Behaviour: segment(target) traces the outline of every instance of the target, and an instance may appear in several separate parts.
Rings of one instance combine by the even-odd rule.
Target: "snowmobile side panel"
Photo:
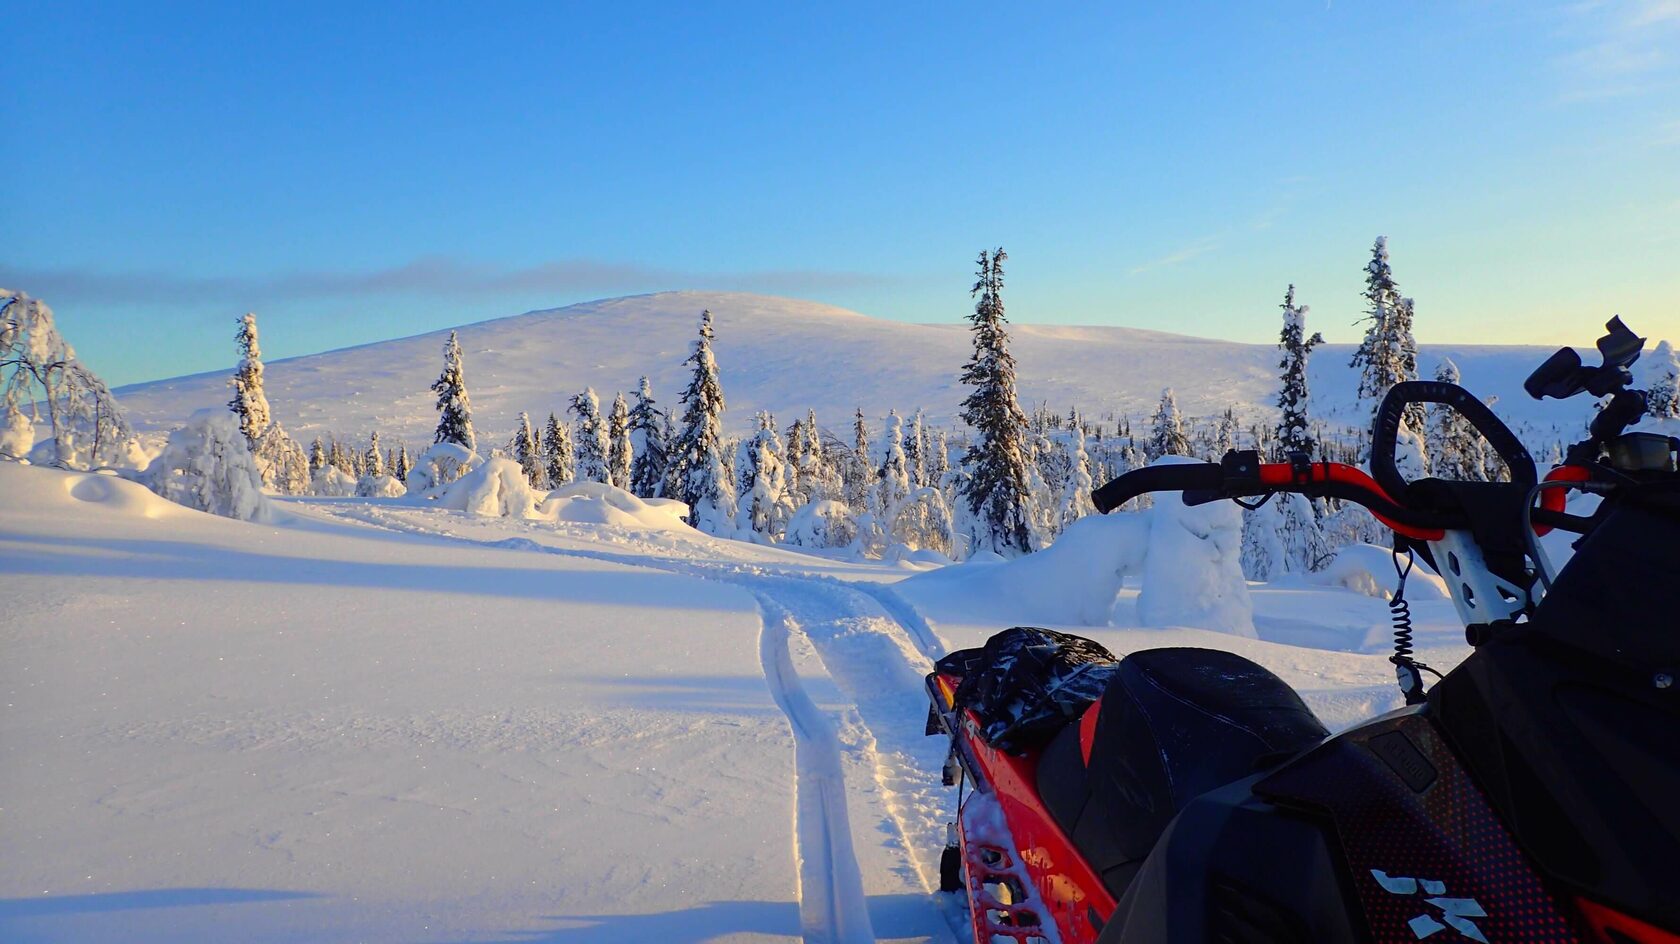
[[[1411,944],[1428,932],[1449,928],[1461,937],[1479,941],[1573,942],[1591,938],[1576,912],[1553,895],[1430,721],[1416,710],[1391,714],[1333,739],[1258,781],[1253,792],[1280,806],[1319,812],[1329,817],[1372,941],[1382,944]]]

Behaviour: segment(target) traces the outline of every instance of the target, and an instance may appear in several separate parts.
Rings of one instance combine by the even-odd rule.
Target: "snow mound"
[[[1338,586],[1378,599],[1389,599],[1398,579],[1391,549],[1371,544],[1355,544],[1340,549],[1325,569],[1310,576],[1311,582],[1323,585]],[[1419,559],[1407,579],[1406,597],[1413,600],[1449,600],[1450,596],[1445,580],[1427,571],[1427,566]]]
[[[403,483],[391,475],[363,476],[355,488],[355,494],[360,497],[387,498],[394,498],[403,497],[407,490]]]
[[[356,494],[357,482],[354,477],[329,464],[322,467],[315,475],[311,484],[311,494],[320,497],[349,497]]]
[[[1186,506],[1179,495],[1158,496],[1151,511],[1148,547],[1143,562],[1142,585],[1138,600],[1138,616],[1143,625],[1199,627],[1256,639],[1252,604],[1241,565],[1243,519],[1240,507],[1230,501],[1218,501],[1196,506]],[[1195,462],[1181,457],[1163,456],[1154,465]]]
[[[419,494],[451,485],[480,464],[481,460],[477,453],[462,446],[451,442],[438,442],[427,448],[415,461],[407,476],[407,488],[409,492]]]
[[[784,540],[789,545],[810,548],[832,548],[849,547],[858,540],[858,526],[846,504],[832,499],[807,503],[795,511],[787,525]]]
[[[554,521],[603,525],[633,530],[689,530],[685,520],[689,510],[687,504],[671,499],[642,499],[623,489],[597,482],[583,482],[572,484],[550,492],[540,507],[540,516]]]
[[[77,501],[99,505],[113,513],[133,517],[160,518],[176,513],[180,507],[154,493],[141,484],[110,474],[87,473],[83,474],[67,474],[63,484],[68,495]]]
[[[976,560],[909,577],[897,588],[917,605],[972,614],[976,621],[990,624],[1018,621],[1055,625],[1107,626],[1125,574],[1137,571],[1147,545],[1150,525],[1149,514],[1127,513],[1083,518],[1072,524],[1050,548],[1014,559]]]
[[[539,493],[532,489],[520,465],[509,459],[498,457],[490,459],[444,487],[436,499],[440,507],[483,516],[533,519],[541,517],[537,511]]]

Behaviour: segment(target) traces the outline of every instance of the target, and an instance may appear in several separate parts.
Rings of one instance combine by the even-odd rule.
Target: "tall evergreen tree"
[[[1309,339],[1305,334],[1305,322],[1308,306],[1296,306],[1294,285],[1289,284],[1283,306],[1283,325],[1278,346],[1281,351],[1281,388],[1277,402],[1282,414],[1277,429],[1277,447],[1281,459],[1294,452],[1312,456],[1317,448],[1310,433],[1308,412],[1309,396],[1307,366],[1311,351],[1323,342],[1322,334],[1315,332]]]
[[[228,406],[237,417],[240,431],[246,438],[248,447],[254,451],[262,435],[267,431],[271,421],[271,413],[264,389],[264,367],[262,363],[255,314],[248,312],[239,319],[236,339],[243,357],[230,383],[234,388],[234,395]]]
[[[519,415],[513,437],[509,445],[509,452],[513,459],[519,463],[530,485],[535,488],[542,489],[549,488],[547,466],[541,445],[532,425],[528,412],[522,411]]]
[[[317,436],[312,443],[309,458],[309,472],[312,477],[328,463],[328,459],[324,442],[321,437]]]
[[[892,520],[911,492],[912,484],[904,447],[904,436],[902,420],[895,410],[890,410],[887,418],[883,440],[884,452],[882,464],[875,476],[875,492],[871,507],[882,527],[889,527]]]
[[[758,428],[753,437],[745,444],[741,475],[739,507],[737,527],[761,543],[770,543],[779,540],[794,509],[786,492],[785,451],[772,415],[762,410],[757,416]]]
[[[861,408],[856,408],[854,419],[854,440],[853,449],[843,479],[845,503],[857,514],[861,514],[869,509],[869,500],[874,478],[874,473],[868,429]]]
[[[945,477],[950,470],[948,433],[941,429],[936,431],[932,438],[927,461],[929,484],[935,487],[943,487]]]
[[[1361,371],[1357,394],[1362,404],[1369,401],[1369,409],[1373,411],[1391,387],[1400,382],[1417,379],[1417,348],[1413,333],[1413,300],[1401,296],[1393,276],[1385,237],[1378,237],[1373,246],[1372,257],[1366,268],[1366,308],[1367,333],[1352,358],[1351,365]],[[1415,433],[1424,427],[1423,405],[1415,404],[1406,412],[1406,421]]]
[[[1437,478],[1462,481],[1483,481],[1487,479],[1488,458],[1482,437],[1462,414],[1447,404],[1433,404],[1429,407],[1425,439],[1427,452],[1430,457],[1432,474]],[[1456,384],[1460,383],[1460,372],[1452,360],[1443,358],[1435,374],[1436,381]]]
[[[911,485],[917,489],[928,485],[927,464],[926,460],[927,444],[924,419],[924,411],[918,407],[912,417],[903,445]]]
[[[644,375],[640,380],[635,405],[629,412],[628,425],[633,457],[631,465],[629,490],[640,497],[648,498],[663,496],[667,468],[669,443],[665,432],[668,421],[654,400],[648,378]]]
[[[633,448],[629,431],[629,419],[627,403],[622,393],[617,393],[607,423],[607,435],[609,443],[608,463],[609,481],[616,487],[628,490],[630,486],[633,461]]]
[[[1057,516],[1058,530],[1064,530],[1076,520],[1096,512],[1091,497],[1094,487],[1089,457],[1085,445],[1085,435],[1078,425],[1073,425],[1068,441],[1068,474],[1062,489]]]
[[[1172,388],[1165,388],[1152,421],[1150,437],[1145,447],[1146,459],[1151,462],[1165,455],[1190,456],[1193,449],[1184,431],[1182,418]]]
[[[575,478],[574,453],[569,423],[562,423],[552,411],[546,424],[542,441],[542,455],[545,463],[549,487],[557,489],[573,482]]]
[[[712,347],[714,336],[712,314],[707,310],[701,314],[698,337],[685,363],[693,366],[691,381],[679,399],[684,408],[681,431],[674,450],[674,460],[677,491],[675,496],[690,506],[692,522],[702,530],[720,534],[734,525],[734,493],[724,450],[722,420],[726,404]]]
[[[406,485],[408,480],[408,475],[412,468],[412,463],[405,443],[401,443],[397,451],[396,460],[393,464],[394,471],[393,473],[398,480]]]
[[[1015,393],[1015,362],[1009,351],[1003,297],[1005,251],[1000,248],[992,253],[980,253],[976,282],[970,294],[979,298],[970,320],[974,351],[960,380],[974,389],[963,402],[962,417],[976,435],[963,460],[969,474],[962,486],[972,520],[971,549],[1011,555],[1033,551],[1039,543],[1031,524],[1031,483],[1026,441],[1027,423]]]
[[[1658,343],[1639,365],[1642,383],[1647,392],[1647,409],[1650,416],[1657,419],[1672,419],[1680,417],[1680,362],[1671,343],[1664,339]]]
[[[384,455],[380,447],[378,430],[371,433],[369,446],[363,458],[364,471],[367,476],[377,478],[386,475]]]
[[[609,458],[610,446],[606,424],[600,413],[598,398],[592,388],[587,388],[575,396],[569,409],[578,417],[574,453],[576,464],[576,475],[578,480],[605,483],[609,481]]]
[[[464,379],[462,352],[456,332],[452,331],[444,347],[444,366],[442,372],[431,388],[438,396],[436,406],[441,416],[433,439],[435,443],[453,443],[476,453],[476,437],[473,426],[471,406]]]

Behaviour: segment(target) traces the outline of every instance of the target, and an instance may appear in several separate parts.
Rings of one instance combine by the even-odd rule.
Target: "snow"
[[[1150,526],[1137,611],[1142,624],[1156,626],[1192,626],[1253,638],[1256,634],[1252,618],[1252,606],[1241,567],[1242,513],[1237,504],[1221,501],[1195,506],[1186,505],[1177,495],[1158,495],[1149,513]],[[1156,460],[1155,465],[1194,461],[1170,456]]]
[[[540,494],[532,489],[519,463],[509,459],[497,457],[489,459],[445,487],[436,499],[439,506],[472,514],[497,517],[536,518]]]
[[[687,532],[688,506],[673,499],[642,499],[623,489],[597,482],[578,482],[549,493],[539,509],[543,517],[562,522],[604,525],[629,530],[670,531]]]
[[[1391,598],[1398,576],[1392,549],[1370,544],[1355,544],[1339,549],[1326,569],[1309,576],[1312,583],[1329,586],[1338,586],[1364,595],[1386,600]],[[1449,601],[1450,595],[1445,580],[1427,570],[1427,564],[1418,558],[1407,578],[1406,598],[1413,601],[1423,599]]]
[[[0,691],[0,790],[9,824],[0,834],[0,940],[41,941],[240,941],[963,941],[962,920],[931,890],[955,792],[938,786],[945,745],[923,735],[923,675],[936,657],[1018,622],[1087,634],[1117,653],[1170,644],[1235,650],[1281,674],[1333,728],[1398,705],[1386,651],[1387,607],[1357,592],[1299,582],[1249,586],[1256,638],[1189,627],[1143,626],[1138,588],[1122,580],[1159,520],[1179,529],[1199,508],[1082,519],[1051,550],[1006,563],[868,562],[716,539],[675,524],[680,505],[635,500],[608,485],[572,485],[537,503],[533,518],[476,515],[421,498],[282,499],[276,521],[263,525],[190,511],[123,479],[0,462]],[[1445,669],[1466,654],[1450,605],[1414,594],[1420,658]],[[495,507],[522,507],[510,460],[488,460],[464,487],[496,490]]]

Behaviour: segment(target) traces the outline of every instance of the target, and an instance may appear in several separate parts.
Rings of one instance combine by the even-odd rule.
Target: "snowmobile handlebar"
[[[1395,502],[1373,478],[1354,466],[1337,463],[1307,461],[1303,455],[1290,462],[1261,463],[1258,451],[1230,451],[1220,463],[1194,462],[1152,466],[1125,473],[1093,492],[1094,507],[1104,514],[1143,494],[1164,491],[1183,491],[1185,504],[1194,505],[1222,499],[1235,499],[1291,492],[1310,496],[1339,498],[1362,505],[1386,526],[1403,535],[1422,541],[1439,540],[1446,529],[1465,526],[1462,516],[1408,508]]]
[[[1389,496],[1406,496],[1409,484],[1397,467],[1395,458],[1400,425],[1408,408],[1413,404],[1430,403],[1449,406],[1461,415],[1493,449],[1509,470],[1512,482],[1526,490],[1532,488],[1538,480],[1533,458],[1515,435],[1486,404],[1459,385],[1442,381],[1407,381],[1393,385],[1376,411],[1372,432],[1370,464],[1375,483]]]

